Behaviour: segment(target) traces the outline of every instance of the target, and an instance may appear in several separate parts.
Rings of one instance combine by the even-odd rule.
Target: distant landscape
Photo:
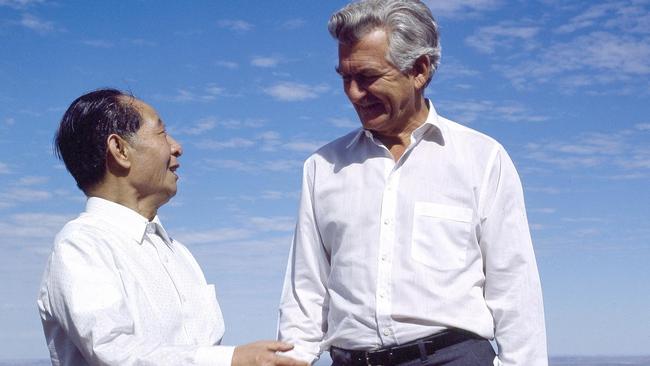
[[[648,356],[631,356],[627,357],[623,356],[565,356],[551,357],[549,365],[552,366],[650,366],[650,355]],[[50,364],[49,360],[0,360],[0,366],[49,366]]]

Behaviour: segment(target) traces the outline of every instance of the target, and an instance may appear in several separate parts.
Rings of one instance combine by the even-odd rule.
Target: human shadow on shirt
[[[329,144],[315,152],[332,165],[333,165],[333,172],[338,173],[346,167],[356,164],[361,164],[370,159],[377,158],[392,158],[388,150],[377,145],[370,140],[363,132],[357,137],[358,131],[357,130],[333,142],[335,148],[330,148]],[[428,129],[417,143],[434,143],[440,146],[445,146],[445,140],[441,131],[437,126],[430,124]],[[408,150],[401,159],[403,162],[408,156],[412,149]],[[355,141],[350,143],[354,138]],[[345,152],[348,148],[350,151]]]

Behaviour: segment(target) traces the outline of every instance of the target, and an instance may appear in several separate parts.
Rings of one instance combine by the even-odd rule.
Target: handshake
[[[258,341],[253,343],[237,346],[234,351],[232,359],[232,366],[308,366],[308,363],[300,361],[287,357],[278,355],[276,352],[284,352],[293,349],[293,345],[278,341]]]

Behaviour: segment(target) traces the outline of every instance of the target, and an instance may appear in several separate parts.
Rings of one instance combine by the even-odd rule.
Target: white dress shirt
[[[218,346],[224,334],[224,323],[215,293],[214,285],[208,285],[198,264],[185,246],[169,237],[157,217],[152,222],[127,207],[95,197],[88,199],[85,213],[65,225],[55,239],[53,250],[46,267],[38,299],[38,304],[44,330],[53,365],[199,365],[230,366],[234,347]]]
[[[309,157],[304,165],[303,184],[297,223],[280,306],[279,339],[296,344],[290,355],[311,362],[331,346],[366,350],[404,343],[451,328],[460,328],[490,339],[496,338],[499,350],[495,363],[510,366],[547,366],[547,353],[541,288],[528,227],[521,184],[513,163],[501,145],[489,137],[437,115],[430,102],[427,121],[412,133],[410,146],[396,163],[388,149],[369,132],[361,129],[328,144]]]

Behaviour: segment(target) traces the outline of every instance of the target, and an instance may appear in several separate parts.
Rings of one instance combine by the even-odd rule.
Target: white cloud
[[[218,127],[234,130],[239,129],[254,129],[263,127],[266,121],[262,119],[253,119],[253,118],[241,120],[235,119],[220,119],[215,116],[206,116],[190,124],[189,126],[180,128],[177,127],[177,131],[174,131],[174,134],[195,136],[201,135]]]
[[[479,71],[468,67],[464,65],[460,62],[453,58],[449,58],[445,57],[444,62],[442,62],[436,71],[436,77],[447,79],[453,79],[466,78],[470,77],[473,78],[480,74]]]
[[[42,34],[51,32],[55,30],[54,23],[50,21],[46,21],[39,18],[31,14],[23,14],[22,18],[19,22],[20,25],[26,28],[37,32]]]
[[[589,88],[589,93],[620,94],[633,94],[638,90],[647,91],[647,77],[650,73],[650,35],[623,31],[617,28],[603,31],[604,27],[598,27],[596,31],[589,33],[580,32],[574,37],[571,33],[569,39],[564,35],[555,39],[546,34],[545,46],[537,48],[536,57],[530,57],[529,51],[513,52],[494,69],[502,72],[516,87],[526,89],[538,84],[555,84],[563,93],[572,93],[579,89]],[[605,89],[601,91],[594,90],[593,86],[608,86],[614,83],[625,83],[619,87]]]
[[[6,163],[0,162],[0,174],[9,174],[11,171],[9,167]]]
[[[429,6],[435,18],[439,17],[462,18],[475,16],[486,11],[495,9],[500,5],[501,1],[495,0],[425,0],[425,3]]]
[[[217,84],[208,84],[204,89],[207,94],[211,96],[214,96],[223,95],[225,91],[225,89],[216,85]]]
[[[45,0],[0,0],[0,6],[5,6],[10,7],[16,9],[22,9],[26,8],[30,6],[41,4],[45,2]]]
[[[279,133],[275,131],[268,131],[258,134],[255,138],[261,142],[261,151],[276,151],[281,144],[281,137]]]
[[[550,186],[526,186],[524,187],[526,192],[534,192],[548,194],[558,194],[562,192],[562,190],[558,188]]]
[[[563,222],[576,223],[586,223],[584,222],[593,223],[603,223],[608,221],[604,219],[599,217],[565,217],[561,219]]]
[[[45,176],[26,176],[21,178],[20,178],[17,184],[17,185],[22,186],[30,186],[44,184],[48,182],[49,181],[49,177]]]
[[[38,213],[22,213],[11,215],[4,220],[6,221],[0,221],[0,236],[4,238],[17,238],[40,239],[52,239],[55,235],[63,226],[66,222],[75,217],[73,215]]]
[[[641,131],[650,131],[650,123],[642,123],[635,125],[635,128]]]
[[[607,70],[613,72],[619,72],[623,74],[640,75],[650,74],[650,39],[638,39],[609,33],[597,32],[586,36],[577,38],[575,41],[565,45],[560,45],[556,47],[560,57],[564,60],[569,62],[569,66],[574,68],[587,67],[599,70]]]
[[[299,192],[293,191],[295,192],[286,192],[278,191],[268,190],[262,192],[260,198],[262,199],[269,200],[273,200],[294,199],[298,197],[299,197]]]
[[[238,32],[246,32],[251,30],[255,27],[251,24],[243,20],[221,20],[216,23],[221,28],[223,28]]]
[[[187,245],[225,242],[250,238],[253,234],[252,230],[237,228],[222,228],[218,229],[215,229],[203,231],[189,230],[185,231],[181,230],[177,232],[174,238]]]
[[[149,47],[153,47],[157,46],[157,43],[153,41],[145,40],[147,39],[137,38],[133,38],[135,39],[130,39],[127,41],[133,45],[138,46]]]
[[[306,84],[291,82],[280,82],[263,89],[263,92],[277,100],[290,102],[297,101],[302,101],[317,98],[320,94],[329,90],[327,86],[323,85],[311,86]]]
[[[319,148],[327,143],[326,141],[292,141],[294,142],[289,142],[283,145],[285,148],[292,151],[305,152],[310,153],[315,151]]]
[[[606,15],[612,14],[620,5],[615,3],[606,3],[604,4],[599,4],[591,6],[587,10],[571,19],[568,23],[561,26],[556,29],[555,32],[560,33],[571,33],[581,29],[593,26],[598,20],[600,18]]]
[[[282,28],[289,30],[293,30],[298,29],[304,27],[307,23],[304,19],[298,18],[294,19],[292,19],[287,21],[282,24]]]
[[[267,121],[263,119],[259,119],[249,118],[244,120],[232,119],[220,120],[219,125],[227,129],[254,128],[259,128],[264,126]]]
[[[602,231],[600,228],[580,228],[582,229],[578,229],[572,230],[571,234],[580,238],[585,237],[597,236],[601,235]]]
[[[230,61],[222,60],[218,60],[214,63],[218,66],[230,69],[236,69],[239,67],[238,63]]]
[[[247,148],[255,145],[255,142],[253,140],[241,138],[233,138],[224,141],[214,140],[204,140],[200,141],[195,144],[198,148],[203,149],[214,150],[229,149],[233,149]]]
[[[469,101],[443,101],[439,103],[440,109],[446,112],[443,114],[462,124],[488,120],[492,121],[521,122],[542,122],[548,120],[548,117],[530,112],[527,107],[516,102],[506,102],[502,104],[498,104],[492,101],[482,100],[484,101],[467,100]]]
[[[216,118],[212,117],[208,117],[198,120],[192,127],[185,128],[180,131],[181,134],[192,135],[200,135],[215,128],[217,124]]]
[[[302,168],[303,164],[303,160],[294,160],[282,159],[280,160],[276,160],[268,161],[264,163],[264,169],[274,172],[282,172],[289,171],[297,169]]]
[[[516,42],[523,42],[524,49],[531,49],[535,47],[535,37],[540,31],[540,27],[530,26],[517,26],[502,24],[498,25],[490,26],[480,28],[471,36],[466,39],[466,43],[480,52],[490,54],[495,53],[496,50],[501,50],[514,47]]]
[[[274,131],[267,131],[257,135],[257,138],[264,140],[278,140],[280,139],[280,135],[278,132]]]
[[[204,34],[204,31],[199,29],[190,29],[188,30],[182,30],[174,31],[173,34],[179,36],[186,37],[195,36],[199,35]]]
[[[261,56],[254,56],[251,61],[251,65],[258,67],[265,68],[271,68],[276,66],[280,63],[281,59],[279,57],[265,56],[267,57]]]
[[[627,33],[633,33],[646,34],[650,33],[650,14],[642,1],[615,1],[617,2],[597,3],[591,4],[581,13],[571,18],[568,23],[557,28],[555,32],[561,34],[567,34],[586,29],[618,29]]]
[[[82,41],[83,44],[89,46],[97,48],[110,48],[115,47],[113,43],[109,41],[97,39],[93,40],[86,40]]]
[[[530,223],[529,226],[530,230],[535,231],[540,231],[546,229],[546,226],[542,224],[536,223]]]
[[[275,217],[250,217],[250,224],[258,230],[263,232],[269,231],[290,232],[294,230],[295,224],[295,218],[287,216],[279,216]]]
[[[535,209],[531,209],[530,212],[540,213],[545,214],[551,214],[556,212],[556,209],[554,208],[537,208]]]
[[[531,143],[526,146],[527,157],[539,163],[546,164],[555,169],[571,170],[577,168],[604,168],[604,177],[610,179],[636,179],[650,176],[650,148],[647,144],[649,131],[626,129],[620,131],[605,133],[585,133],[564,141],[555,140],[536,143]],[[591,174],[595,174],[592,169]]]
[[[256,244],[261,242],[254,240],[262,236],[268,237],[268,234],[261,233],[277,232],[282,233],[292,232],[295,226],[295,218],[287,216],[277,216],[267,217],[255,216],[251,217],[247,216],[240,219],[241,223],[236,227],[228,227],[205,230],[190,230],[188,229],[176,231],[174,238],[187,245],[210,244],[231,243],[236,242],[239,244],[253,240]]]
[[[6,117],[8,118],[5,118],[3,123],[4,123],[5,126],[10,126],[14,125],[16,121],[15,118],[11,117]]]
[[[0,200],[9,200],[17,202],[35,202],[42,201],[50,199],[52,195],[49,191],[32,189],[24,188],[12,188],[5,192],[0,194]]]
[[[164,101],[181,103],[192,102],[207,102],[214,101],[218,96],[226,96],[225,89],[214,84],[210,83],[203,87],[202,89],[196,90],[196,88],[178,89],[177,90],[175,95],[166,95],[158,94],[154,95],[155,98]]]
[[[559,46],[553,58],[562,59],[563,63],[551,63],[550,57],[546,57],[546,61],[538,61],[527,62],[514,66],[505,66],[500,68],[506,77],[510,79],[515,87],[526,89],[532,84],[546,84],[553,83],[564,92],[571,92],[580,89],[591,88],[595,86],[608,86],[614,83],[626,83],[620,87],[606,89],[605,93],[628,94],[634,93],[635,81],[642,87],[646,85],[641,77],[650,74],[650,61],[645,57],[650,57],[650,43],[610,39],[599,45],[598,42],[590,42],[584,39],[570,44]],[[605,36],[609,39],[617,36]]]
[[[356,121],[352,121],[351,119],[344,117],[340,117],[336,118],[331,118],[327,121],[331,124],[336,127],[341,128],[351,129],[360,127],[360,123]]]
[[[206,159],[204,164],[208,167],[218,169],[227,169],[251,173],[266,171],[277,172],[283,172],[295,170],[302,168],[303,162],[300,160],[293,160],[285,159],[261,161],[246,161],[222,159]]]

